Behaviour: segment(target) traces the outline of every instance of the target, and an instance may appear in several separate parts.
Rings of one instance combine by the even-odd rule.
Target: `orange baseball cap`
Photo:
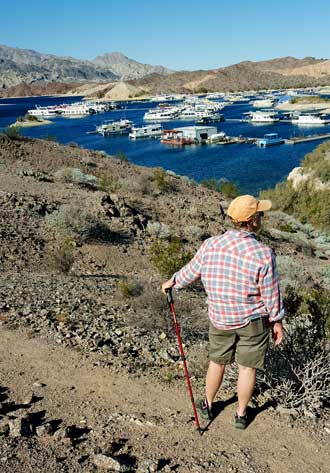
[[[232,218],[233,221],[238,222],[245,222],[250,220],[250,218],[258,212],[262,212],[270,210],[272,206],[272,202],[269,200],[258,200],[254,197],[250,195],[244,195],[236,198],[231,202],[227,211],[227,215]]]

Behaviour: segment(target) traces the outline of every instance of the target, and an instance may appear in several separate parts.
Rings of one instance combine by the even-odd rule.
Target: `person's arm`
[[[173,275],[172,278],[162,284],[162,291],[165,295],[167,289],[174,287],[177,289],[181,289],[195,281],[199,279],[201,275],[201,270],[203,257],[205,249],[205,242],[204,242],[190,262]]]
[[[269,321],[272,325],[272,334],[276,345],[278,345],[282,342],[284,333],[283,329],[282,320],[285,314],[284,309],[283,302],[276,266],[276,261],[274,252],[272,251],[268,262],[263,267],[260,273],[259,281],[261,298],[263,299],[266,308],[269,315]]]

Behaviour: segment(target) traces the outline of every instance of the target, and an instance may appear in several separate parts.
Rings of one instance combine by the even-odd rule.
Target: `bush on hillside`
[[[74,258],[75,242],[71,237],[62,237],[57,240],[55,246],[51,255],[51,264],[54,269],[58,272],[62,273],[67,274],[69,273],[73,265],[75,257]]]
[[[10,126],[6,128],[5,131],[6,136],[11,139],[16,139],[20,137],[21,135],[20,131],[20,127],[16,126]]]
[[[177,238],[173,238],[170,242],[166,242],[162,240],[156,240],[151,247],[150,251],[151,255],[151,261],[156,269],[165,277],[170,277],[177,271],[182,267],[189,262],[192,257],[192,254],[184,249],[182,242]]]
[[[157,186],[160,191],[167,192],[172,192],[176,190],[176,187],[173,181],[170,180],[168,175],[164,169],[162,168],[155,168],[154,171],[153,175],[153,179]]]
[[[64,205],[59,209],[46,217],[46,222],[53,228],[57,235],[63,238],[69,238],[80,244],[91,239],[97,239],[107,241],[111,239],[111,234],[110,229],[100,222],[91,214],[89,210],[84,207],[77,204],[67,204],[69,205]]]
[[[311,153],[307,154],[302,162],[302,166],[305,173],[312,177],[306,182],[302,182],[297,188],[292,187],[292,181],[281,182],[272,190],[265,191],[261,193],[261,198],[270,198],[273,202],[273,207],[294,216],[304,223],[311,223],[316,227],[326,231],[330,231],[330,213],[328,209],[330,208],[330,193],[329,189],[321,189],[316,188],[313,182],[314,177],[325,183],[329,183],[330,179],[330,142],[325,142],[320,145]]]
[[[211,178],[213,179],[208,179],[201,181],[201,185],[202,185],[207,188],[223,194],[225,197],[230,198],[234,198],[238,196],[239,192],[237,186],[233,183],[232,182],[221,179],[217,179]]]
[[[55,179],[61,182],[64,182],[76,184],[82,187],[91,188],[89,189],[95,190],[99,189],[100,183],[99,179],[95,176],[90,174],[83,173],[80,169],[76,168],[62,168],[56,171],[54,175]]]

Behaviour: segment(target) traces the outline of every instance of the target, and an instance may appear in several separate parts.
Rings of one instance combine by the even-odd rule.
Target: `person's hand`
[[[175,283],[173,279],[171,277],[171,279],[167,281],[162,284],[162,293],[166,295],[166,289],[169,289],[173,287]]]
[[[275,322],[272,326],[272,335],[275,345],[277,346],[281,344],[283,340],[284,336],[284,332],[283,325],[281,321],[277,322]]]

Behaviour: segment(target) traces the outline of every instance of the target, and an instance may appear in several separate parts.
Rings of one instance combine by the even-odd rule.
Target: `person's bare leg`
[[[256,369],[254,368],[246,367],[239,365],[239,373],[237,386],[238,404],[237,414],[240,416],[244,416],[246,413],[246,409],[251,398],[254,390],[256,379]]]
[[[214,362],[210,360],[206,378],[206,397],[209,407],[211,408],[214,399],[221,385],[225,369],[225,365],[221,365]]]

